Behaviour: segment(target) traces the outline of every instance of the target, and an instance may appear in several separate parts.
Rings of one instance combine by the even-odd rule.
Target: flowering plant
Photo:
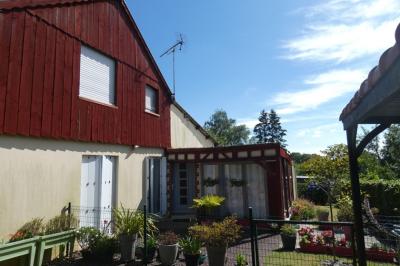
[[[301,239],[300,242],[305,244],[314,243],[315,241],[315,236],[314,229],[310,227],[303,227],[299,229],[298,232]]]
[[[347,241],[345,237],[342,238],[336,242],[336,246],[341,247],[349,247],[349,242]]]
[[[317,235],[315,238],[315,240],[316,244],[320,245],[324,245],[325,243],[324,237],[321,235]]]
[[[332,231],[330,230],[326,230],[321,233],[321,235],[323,238],[325,243],[328,244],[332,244],[334,240],[334,236]]]

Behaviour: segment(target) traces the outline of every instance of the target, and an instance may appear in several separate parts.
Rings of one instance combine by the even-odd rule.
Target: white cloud
[[[328,61],[346,62],[366,56],[381,53],[395,43],[394,36],[394,32],[400,20],[400,1],[396,0],[331,0],[329,2],[309,8],[303,10],[306,16],[311,20],[301,35],[285,42],[283,46],[287,51],[285,58],[293,60]]]
[[[320,138],[328,133],[334,133],[339,132],[341,131],[340,124],[341,123],[334,123],[330,124],[327,124],[314,127],[310,128],[302,129],[297,132],[297,136],[299,137],[316,138]]]
[[[359,86],[360,82],[366,77],[367,71],[363,70],[354,70],[349,69],[345,70],[333,70],[305,80],[304,84],[310,88],[300,91],[292,91],[282,92],[278,94],[273,98],[273,102],[277,109],[277,113],[282,115],[289,114],[316,108],[322,104],[341,96],[347,93],[355,91]]]
[[[237,124],[240,125],[244,125],[251,130],[255,127],[255,125],[259,123],[258,119],[250,118],[240,118],[238,119],[237,120]]]

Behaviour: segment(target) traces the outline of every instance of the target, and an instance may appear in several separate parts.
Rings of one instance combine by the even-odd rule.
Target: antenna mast
[[[182,34],[180,34],[180,39],[172,46],[165,51],[160,57],[163,57],[164,55],[168,55],[172,54],[173,62],[173,91],[172,96],[175,97],[176,82],[175,79],[175,53],[178,48],[180,52],[182,49],[182,47],[184,43],[182,36]]]

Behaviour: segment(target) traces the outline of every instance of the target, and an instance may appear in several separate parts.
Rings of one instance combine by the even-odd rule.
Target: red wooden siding
[[[0,133],[7,134],[106,143],[168,148],[170,144],[170,96],[150,58],[144,45],[140,39],[119,1],[94,1],[61,5],[36,7],[0,12],[0,52],[1,56],[0,73]],[[87,45],[115,59],[116,63],[116,107],[111,107],[79,98],[80,44]],[[159,90],[159,117],[144,112],[144,88],[146,83]]]

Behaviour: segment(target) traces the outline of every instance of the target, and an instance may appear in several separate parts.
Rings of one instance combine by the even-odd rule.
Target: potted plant
[[[81,227],[76,233],[77,241],[81,249],[81,254],[85,261],[99,261],[109,262],[113,261],[113,256],[117,248],[116,239],[112,236],[108,235],[96,228],[92,227]]]
[[[291,251],[295,250],[297,235],[296,229],[291,225],[287,224],[286,224],[281,227],[281,233],[280,233],[283,246],[283,249],[286,250]]]
[[[178,242],[178,237],[174,232],[170,231],[160,234],[158,241],[159,247],[159,253],[160,259],[163,265],[172,265],[175,263],[178,253],[179,249]]]
[[[198,239],[204,243],[206,247],[210,266],[220,266],[224,265],[226,252],[228,245],[232,243],[238,239],[240,235],[240,231],[241,227],[237,223],[236,217],[226,217],[223,221],[219,222],[214,222],[211,224],[195,225],[190,227],[189,230],[190,234]]]
[[[143,261],[149,263],[153,261],[157,248],[157,239],[153,235],[149,235],[147,238],[146,244],[147,250],[147,254],[146,258],[145,255],[144,244],[136,249],[137,250],[136,255],[141,258],[142,258]]]
[[[241,254],[237,254],[235,258],[235,266],[244,266],[248,265],[248,263],[245,256]]]
[[[224,201],[225,199],[226,198],[216,195],[206,195],[200,198],[194,199],[193,200],[193,204],[192,208],[195,208],[197,211],[198,220],[200,221],[204,219],[204,218],[208,219],[217,216],[217,214],[216,209],[220,207]]]
[[[199,265],[201,253],[201,243],[198,239],[188,236],[188,237],[180,239],[179,242],[179,246],[182,248],[185,259],[186,265],[189,266],[195,266]]]
[[[134,258],[137,239],[137,234],[143,234],[144,222],[144,214],[140,211],[134,211],[124,208],[121,204],[121,207],[113,209],[113,213],[115,225],[116,233],[119,239],[121,254],[121,260],[125,262],[132,261]]]

